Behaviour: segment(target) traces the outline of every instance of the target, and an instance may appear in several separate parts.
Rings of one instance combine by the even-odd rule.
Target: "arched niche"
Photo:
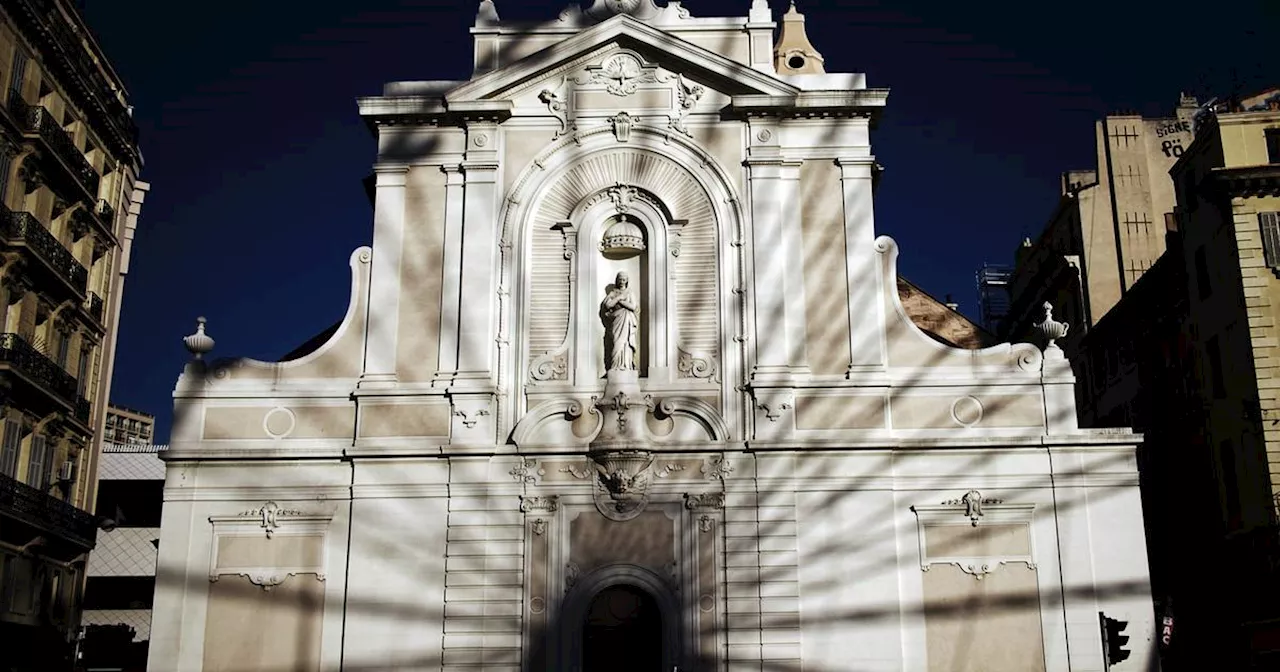
[[[577,374],[576,352],[571,349],[580,305],[586,301],[578,292],[589,280],[579,278],[580,238],[592,238],[576,229],[574,211],[594,194],[621,183],[659,195],[669,222],[685,222],[681,236],[666,241],[667,277],[675,277],[676,309],[667,318],[680,326],[678,337],[659,351],[668,353],[668,365],[675,368],[673,390],[717,389],[721,408],[734,407],[737,391],[718,382],[738,379],[748,353],[740,336],[748,318],[744,250],[744,211],[736,183],[715,158],[689,139],[641,124],[634,127],[628,141],[619,141],[606,124],[567,136],[548,145],[510,184],[500,216],[502,231],[499,336],[500,385],[511,384],[513,404],[503,404],[498,414],[504,427],[514,427],[531,404],[559,395],[584,393],[604,387],[594,372]],[[587,308],[591,319],[598,321],[598,305],[605,289],[603,285],[593,288]],[[736,413],[731,421],[733,433],[741,431],[744,418]],[[693,283],[684,276],[694,267],[702,269]],[[552,291],[530,291],[541,283]]]
[[[571,331],[574,355],[573,382],[577,384],[604,378],[606,371],[604,359],[604,326],[599,315],[599,305],[620,270],[630,275],[641,305],[639,318],[641,355],[638,367],[640,378],[663,382],[670,382],[676,354],[674,344],[679,340],[677,321],[670,317],[677,300],[675,285],[670,276],[668,247],[670,216],[655,195],[630,185],[616,185],[589,197],[575,211],[572,221],[579,233],[577,242],[575,304],[581,308],[575,311]],[[645,250],[629,260],[608,260],[599,248],[606,231],[618,221],[627,221],[639,227],[643,233]],[[630,190],[631,200],[620,208],[616,195],[619,190]]]
[[[597,569],[578,579],[566,595],[559,616],[558,658],[554,669],[569,672],[584,672],[582,655],[584,642],[584,627],[587,615],[593,601],[602,591],[615,586],[627,586],[645,593],[657,606],[661,620],[662,656],[662,671],[686,666],[684,646],[680,636],[682,630],[679,603],[670,585],[653,572],[641,566],[628,564],[614,564]]]

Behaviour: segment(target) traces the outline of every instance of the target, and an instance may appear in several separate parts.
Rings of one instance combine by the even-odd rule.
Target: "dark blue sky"
[[[112,401],[158,415],[157,440],[168,438],[172,388],[187,356],[180,340],[204,314],[220,355],[276,359],[340,319],[349,300],[349,253],[372,240],[372,212],[361,185],[375,158],[375,143],[357,115],[355,97],[378,93],[384,81],[467,78],[472,56],[469,30],[479,1],[379,0],[225,0],[213,4],[161,0],[88,0],[84,13],[129,90],[147,163],[142,177],[154,185],[140,220],[124,302]],[[1018,241],[1039,231],[1056,202],[1058,172],[1093,165],[1093,122],[1108,112],[1131,108],[1149,116],[1170,114],[1181,90],[1202,96],[1229,94],[1235,81],[1245,93],[1280,82],[1280,4],[1271,0],[1230,0],[1214,3],[1079,0],[1057,4],[939,0],[802,1],[810,36],[832,72],[867,72],[869,86],[891,88],[888,110],[872,139],[874,154],[887,169],[876,199],[877,229],[901,242],[903,274],[938,297],[951,293],[971,316],[976,308],[975,270],[984,262],[1009,262]],[[568,2],[495,0],[503,19],[542,20],[556,17]],[[695,16],[745,15],[752,0],[685,0]],[[776,16],[787,8],[782,0],[771,0]]]

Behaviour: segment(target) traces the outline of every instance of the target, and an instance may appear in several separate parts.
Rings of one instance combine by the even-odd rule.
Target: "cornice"
[[[23,36],[41,52],[43,63],[52,70],[65,91],[88,116],[88,123],[119,159],[129,162],[136,168],[141,168],[142,160],[138,147],[138,131],[125,106],[110,94],[116,89],[97,68],[90,54],[83,52],[79,28],[66,24],[66,19],[52,0],[15,0],[4,5],[22,29]]]
[[[1211,169],[1209,177],[1221,188],[1233,197],[1251,197],[1280,196],[1280,164],[1266,164],[1262,165]]]

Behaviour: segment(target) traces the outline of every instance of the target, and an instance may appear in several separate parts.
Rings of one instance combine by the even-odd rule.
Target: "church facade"
[[[1048,343],[958,349],[916,326],[899,301],[895,241],[874,234],[872,127],[889,96],[857,74],[828,73],[793,6],[778,24],[766,0],[754,0],[746,17],[701,19],[675,1],[603,0],[537,25],[503,23],[492,0],[483,1],[474,28],[476,72],[466,81],[395,82],[358,105],[378,141],[373,245],[351,254],[352,294],[344,321],[284,362],[204,359],[214,345],[203,324],[186,342],[195,356],[176,386],[149,665],[154,672],[269,670],[693,670],[1055,671],[1105,669],[1100,615],[1128,622],[1128,669],[1153,669],[1154,630],[1132,432],[1077,428],[1071,369],[1053,342],[1069,328],[1046,315],[1040,328]]]

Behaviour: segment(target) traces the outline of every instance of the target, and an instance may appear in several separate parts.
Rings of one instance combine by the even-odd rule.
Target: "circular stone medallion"
[[[957,399],[953,404],[951,411],[953,418],[957,423],[966,427],[972,427],[982,420],[984,412],[982,404],[978,399],[972,396],[968,396]]]

